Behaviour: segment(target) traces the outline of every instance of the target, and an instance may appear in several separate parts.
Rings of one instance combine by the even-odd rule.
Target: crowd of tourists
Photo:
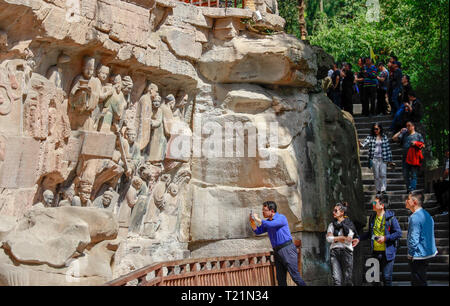
[[[400,225],[393,211],[388,209],[390,202],[387,193],[387,166],[395,167],[390,144],[391,141],[399,142],[402,149],[402,165],[407,195],[405,202],[405,208],[411,211],[408,222],[407,253],[411,275],[411,285],[416,286],[427,286],[427,269],[430,259],[438,254],[434,234],[434,220],[428,212],[422,208],[425,198],[424,193],[417,189],[417,175],[424,159],[422,151],[425,147],[422,124],[423,107],[411,85],[409,76],[403,73],[401,62],[393,55],[386,66],[382,61],[375,65],[370,57],[358,59],[359,72],[353,72],[351,63],[335,64],[322,84],[330,100],[337,106],[353,115],[353,104],[362,104],[362,116],[392,115],[391,126],[385,130],[380,122],[372,124],[370,134],[363,142],[359,142],[360,147],[368,147],[369,168],[373,171],[375,182],[376,194],[372,203],[373,214],[368,221],[368,231],[359,234],[355,226],[348,216],[349,205],[345,202],[337,203],[332,210],[333,221],[327,228],[326,240],[330,245],[330,262],[333,285],[338,286],[353,285],[353,251],[360,241],[369,240],[372,257],[378,260],[382,277],[379,283],[385,286],[392,286],[393,267],[402,232]],[[277,212],[276,204],[270,201],[263,204],[263,215],[267,220],[260,219],[257,214],[250,214],[250,223],[254,233],[258,235],[267,232],[274,250],[275,262],[279,284],[286,285],[286,275],[288,271],[296,285],[306,285],[297,270],[297,254],[293,245],[286,217]],[[434,185],[436,196],[442,210],[446,215],[449,198],[449,165],[447,151],[443,180]]]

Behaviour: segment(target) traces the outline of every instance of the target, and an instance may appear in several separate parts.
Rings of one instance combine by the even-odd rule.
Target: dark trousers
[[[342,92],[341,102],[342,108],[343,110],[349,112],[352,116],[353,114],[353,89],[351,88],[347,89],[344,89]]]
[[[386,90],[382,89],[383,88],[378,88],[377,91],[377,101],[376,105],[377,105],[376,113],[379,114],[386,114],[387,112],[386,98]]]
[[[409,265],[410,265],[411,273],[411,285],[414,286],[427,286],[427,280],[428,260],[426,259],[422,260],[410,260]]]
[[[380,263],[380,267],[382,274],[382,280],[384,284],[384,286],[392,286],[392,276],[394,264],[394,260],[388,261],[387,259],[384,251],[373,251],[373,257],[377,259],[378,259],[379,263]]]
[[[287,272],[288,272],[295,283],[299,286],[306,286],[306,284],[301,277],[298,268],[298,257],[297,250],[294,244],[289,245],[284,247],[277,251],[274,251],[274,255],[276,271],[276,275],[278,283],[278,286],[287,286],[287,280],[286,282]]]
[[[332,272],[333,286],[353,286],[352,278],[353,272],[353,252],[347,248],[343,247],[345,248],[337,247],[339,248],[334,248],[330,250],[330,260]]]
[[[394,88],[393,87],[392,91],[391,102],[392,100],[391,108],[394,112],[394,115],[400,107],[401,105],[401,101],[399,101],[399,96],[401,92],[402,88],[401,85],[400,87]]]
[[[341,92],[339,91],[334,91],[333,89],[332,94],[332,98],[333,98],[332,100],[335,105],[341,108]]]
[[[362,108],[362,113],[367,116],[371,114],[375,116],[376,108],[375,110],[376,104],[375,105],[376,99],[376,87],[374,86],[367,86],[369,87],[364,87],[364,98]]]

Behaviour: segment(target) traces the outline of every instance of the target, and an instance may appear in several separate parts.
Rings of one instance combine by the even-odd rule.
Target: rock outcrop
[[[351,204],[351,218],[363,222],[362,187],[354,125],[321,91],[320,80],[325,76],[333,60],[322,49],[283,33],[284,21],[277,13],[276,1],[257,1],[258,7],[241,9],[198,7],[174,0],[79,0],[74,7],[57,0],[0,0],[0,217],[9,220],[0,225],[0,272],[2,284],[99,284],[154,262],[198,256],[213,256],[256,252],[271,249],[266,237],[254,237],[248,223],[249,210],[259,212],[263,201],[272,200],[278,203],[280,212],[287,216],[293,235],[304,242],[304,277],[311,283],[327,283],[325,232],[335,202],[345,200]],[[262,13],[261,20],[255,18],[255,8]]]

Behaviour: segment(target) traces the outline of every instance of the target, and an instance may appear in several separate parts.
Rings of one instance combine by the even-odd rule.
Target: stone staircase
[[[388,167],[387,172],[387,193],[389,197],[390,203],[389,209],[395,212],[397,218],[403,231],[403,235],[401,239],[394,266],[393,278],[394,286],[410,286],[410,269],[408,264],[407,255],[406,238],[408,226],[408,218],[410,211],[405,208],[406,192],[406,186],[403,179],[401,157],[401,147],[396,142],[391,142],[391,149],[396,167]],[[435,223],[435,237],[438,250],[438,255],[432,259],[428,269],[428,282],[430,286],[449,286],[449,220],[448,216],[439,215],[439,207],[434,194],[425,194],[425,199],[424,208],[433,216]],[[365,205],[367,213],[367,217],[373,213],[371,203],[376,193],[372,170],[368,168],[368,150],[367,147],[360,150],[360,157],[364,188]],[[359,140],[362,142],[370,133],[371,126],[375,122],[380,122],[386,132],[391,124],[391,116],[386,116],[362,117],[357,115],[354,117]],[[370,255],[370,249],[369,242],[365,241],[360,244],[364,249],[364,262]],[[419,175],[417,189],[424,189],[424,177]]]

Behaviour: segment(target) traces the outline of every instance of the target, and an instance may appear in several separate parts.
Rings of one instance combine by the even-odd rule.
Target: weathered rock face
[[[106,281],[112,277],[110,262],[120,242],[116,239],[118,232],[118,224],[111,212],[93,208],[71,207],[35,208],[29,211],[14,226],[10,221],[8,227],[4,229],[1,237],[2,247],[0,251],[0,285],[89,285]],[[2,223],[8,220],[5,216],[1,216]]]
[[[171,0],[142,1],[138,0],[83,0],[71,7],[64,1],[31,0],[0,0],[0,219],[0,284],[99,284],[153,262],[196,256],[238,255],[271,249],[266,237],[254,237],[248,223],[249,210],[259,212],[264,201],[274,200],[288,220],[294,237],[304,240],[304,279],[319,284],[327,283],[325,229],[331,218],[331,209],[337,201],[345,200],[351,204],[351,218],[362,222],[362,187],[353,123],[320,92],[319,80],[325,76],[332,60],[323,50],[283,33],[284,20],[277,15],[276,1],[255,1],[258,7],[242,9],[202,8]],[[262,12],[262,20],[253,19],[255,8]]]

